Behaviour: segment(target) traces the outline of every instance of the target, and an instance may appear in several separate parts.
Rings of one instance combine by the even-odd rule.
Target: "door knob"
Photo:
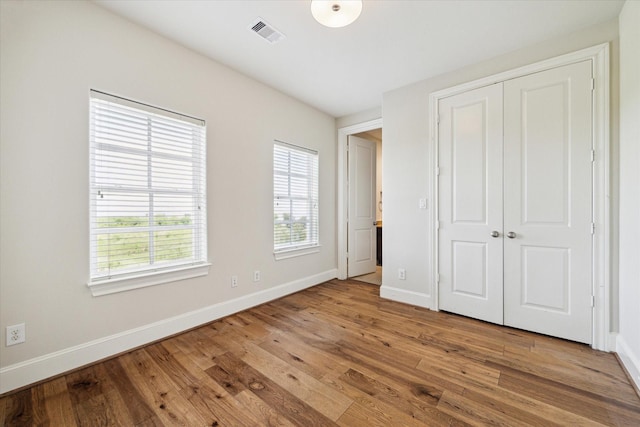
[[[494,231],[491,232],[491,237],[495,238],[499,237],[500,233],[499,232],[494,230]]]
[[[373,222],[373,226],[377,226],[377,222]]]
[[[516,237],[516,233],[511,231],[506,234],[506,236],[511,239],[512,239]]]

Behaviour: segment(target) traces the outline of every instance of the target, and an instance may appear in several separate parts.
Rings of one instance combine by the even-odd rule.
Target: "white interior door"
[[[348,136],[348,174],[349,192],[348,215],[348,259],[347,276],[351,277],[376,272],[376,196],[375,192],[376,172],[376,143],[354,136]]]
[[[503,251],[502,230],[503,221],[502,190],[502,155],[503,147],[502,124],[502,84],[496,84],[439,100],[439,200],[439,305],[441,309],[492,322],[503,324],[503,276],[502,265]]]
[[[505,139],[504,164],[504,230],[508,237],[504,239],[504,324],[519,328],[587,343],[591,343],[592,325],[591,297],[592,293],[592,118],[591,61],[585,61],[504,82],[504,135]]]

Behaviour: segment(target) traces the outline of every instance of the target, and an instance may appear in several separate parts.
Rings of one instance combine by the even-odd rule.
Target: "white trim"
[[[617,334],[616,351],[632,380],[640,391],[640,359],[638,355],[634,354],[630,347],[626,342],[621,334]]]
[[[610,172],[609,167],[610,151],[609,112],[610,106],[609,83],[609,43],[599,45],[525,66],[431,93],[429,99],[429,121],[431,132],[430,165],[433,175],[433,184],[430,190],[430,197],[433,201],[430,228],[435,231],[432,243],[432,254],[429,261],[433,265],[430,292],[433,297],[433,309],[438,311],[438,288],[437,284],[438,270],[438,231],[436,225],[438,221],[438,177],[436,172],[438,155],[438,130],[437,121],[439,100],[471,90],[553,68],[591,59],[593,66],[593,76],[596,83],[594,92],[593,111],[593,147],[595,151],[593,195],[594,205],[594,222],[596,226],[593,249],[593,293],[596,301],[593,309],[592,334],[592,348],[607,351],[613,345],[609,341],[610,322],[609,318],[610,306],[609,296],[610,292],[610,211],[609,203],[610,195]]]
[[[319,246],[319,155],[318,151],[277,140],[274,140],[273,151],[273,190],[274,202],[273,209],[274,255],[276,260],[320,251],[304,251],[304,249]],[[306,218],[304,222],[308,227],[308,235],[305,242],[298,242],[292,241],[293,235],[289,234],[286,242],[277,242],[275,238],[276,229],[285,224],[291,233],[295,228],[294,201],[303,202],[306,207]],[[306,197],[296,193],[292,182],[295,178],[305,182],[307,191]],[[283,213],[277,207],[276,200],[288,201],[288,213]],[[287,182],[287,189],[276,188],[276,181],[283,179]],[[299,157],[304,157],[293,160],[294,152]],[[278,219],[281,212],[283,219]],[[286,253],[280,257],[278,253]],[[284,219],[286,214],[289,219]],[[304,171],[300,170],[304,166]],[[286,252],[290,252],[287,256]]]
[[[348,211],[347,172],[348,168],[347,155],[348,136],[362,132],[378,129],[383,127],[383,118],[376,119],[338,129],[338,133],[337,196],[337,239],[338,267],[338,278],[342,280],[347,279],[347,223]]]
[[[383,298],[424,308],[431,309],[433,303],[433,299],[430,295],[398,288],[386,286],[382,285],[380,289],[380,297]]]
[[[616,352],[617,339],[618,333],[616,332],[610,332],[607,341],[609,345],[609,346],[606,350],[606,351],[611,352]]]
[[[90,175],[89,191],[90,273],[89,285],[95,296],[204,275],[209,271],[185,271],[207,263],[206,166],[206,126],[204,121],[101,92],[90,90],[89,153]],[[131,265],[112,264],[114,254],[110,236],[117,238],[122,235],[125,242],[137,232],[145,235],[144,240],[148,247],[146,260],[140,259]],[[156,232],[183,231],[191,235],[190,249],[193,256],[163,263],[161,253],[170,241],[158,244]],[[165,226],[156,221],[157,215],[166,215],[179,205],[180,209],[172,213],[188,216],[191,224]],[[132,224],[123,228],[105,219],[121,217],[147,217],[147,226]],[[178,143],[179,147],[154,150],[154,140],[159,132],[167,143]],[[156,182],[153,171],[159,164],[170,183]],[[101,236],[107,237],[106,243],[112,250],[101,244]],[[184,201],[174,202],[173,197],[184,197]],[[135,138],[136,144],[121,144]],[[133,254],[129,253],[124,261],[131,261]],[[141,198],[132,202],[131,195]],[[162,166],[171,163],[168,171]],[[122,131],[113,133],[114,126]],[[166,202],[157,202],[169,196]]]
[[[139,274],[128,276],[111,278],[93,281],[87,284],[91,291],[94,297],[132,290],[140,288],[178,281],[208,275],[209,271],[210,263],[204,263],[202,264],[178,267],[168,270],[152,272],[143,272]]]
[[[438,268],[439,264],[438,248],[439,234],[438,218],[439,202],[439,164],[438,160],[439,156],[438,139],[439,141],[438,126],[439,119],[438,104],[440,97],[436,97],[434,92],[429,97],[429,111],[430,149],[429,170],[432,171],[433,182],[428,191],[428,196],[431,201],[432,208],[429,217],[430,224],[429,224],[433,237],[430,243],[432,255],[429,260],[432,274],[430,291],[433,296],[430,308],[435,311],[439,311],[439,272]]]
[[[337,270],[333,269],[234,299],[216,304],[136,328],[105,337],[5,367],[0,370],[0,394],[2,394],[92,363],[167,337],[233,314],[336,278]]]
[[[315,245],[311,246],[302,248],[290,249],[282,250],[274,252],[274,260],[283,260],[315,253],[319,253],[321,245]]]

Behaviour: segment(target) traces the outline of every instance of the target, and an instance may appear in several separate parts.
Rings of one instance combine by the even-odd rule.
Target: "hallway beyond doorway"
[[[359,281],[376,285],[381,286],[382,284],[382,266],[377,266],[374,273],[367,274],[350,278],[353,280]]]

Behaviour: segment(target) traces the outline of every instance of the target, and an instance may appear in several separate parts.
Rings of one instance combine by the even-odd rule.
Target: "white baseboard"
[[[382,285],[380,289],[380,297],[391,300],[430,309],[433,307],[433,299],[431,296],[416,292]]]
[[[140,327],[21,362],[0,369],[0,394],[8,392],[127,351],[198,326],[299,291],[335,278],[338,273],[336,268],[318,274],[300,279],[238,298],[216,304]]]
[[[603,351],[613,352],[617,352],[617,339],[618,333],[616,332],[609,332],[606,343],[606,349]]]
[[[640,360],[638,357],[638,355],[633,352],[626,342],[624,338],[621,334],[618,334],[617,337],[616,351],[635,384],[640,391]]]

